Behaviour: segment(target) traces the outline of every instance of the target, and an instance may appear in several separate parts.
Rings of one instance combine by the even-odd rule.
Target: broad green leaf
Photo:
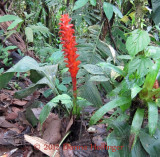
[[[159,25],[160,21],[159,14],[160,10],[160,6],[155,10],[157,11],[153,12],[153,14],[152,18],[155,24],[155,25]]]
[[[77,0],[75,3],[73,10],[76,10],[84,6],[88,1],[89,0]]]
[[[17,19],[15,19],[7,29],[8,30],[10,30],[17,26],[19,23],[23,22],[23,20],[19,18]]]
[[[107,68],[112,70],[118,73],[123,76],[127,75],[126,74],[124,71],[112,64],[104,62],[101,62],[97,64],[99,66],[103,69],[107,69]]]
[[[0,82],[3,82],[0,85],[0,89],[6,86],[9,81],[11,80],[14,75],[15,72],[26,72],[32,69],[38,70],[39,68],[39,64],[32,58],[28,56],[27,56],[23,58],[17,63],[17,64],[12,67],[7,71],[4,74],[0,75]]]
[[[137,71],[138,76],[142,77],[146,75],[147,73],[148,75],[149,70],[150,72],[153,65],[154,65],[153,61],[149,58],[146,58],[142,56],[143,57],[139,56],[133,59],[133,60],[129,62],[128,70],[129,74],[131,74]]]
[[[103,9],[105,13],[105,14],[109,21],[110,21],[111,17],[112,19],[113,13],[113,5],[109,3],[105,2],[103,4]]]
[[[160,137],[159,139],[160,135],[160,131],[157,129],[154,136],[153,137],[149,135],[151,134],[148,133],[148,129],[144,129],[147,131],[140,131],[140,133],[139,137],[142,144],[147,153],[151,156],[149,157],[158,157],[158,155],[160,151]]]
[[[80,97],[77,97],[77,103],[80,108],[87,107],[88,106],[92,106],[93,104],[89,102],[85,99]]]
[[[4,88],[12,78],[14,76],[14,72],[10,72],[12,73],[8,73],[0,74],[0,89]]]
[[[84,69],[88,71],[89,73],[97,75],[95,74],[104,74],[102,70],[99,66],[91,64],[85,64],[87,65],[83,65]]]
[[[132,149],[135,144],[137,140],[137,138],[141,129],[142,121],[143,123],[144,113],[144,109],[142,109],[138,108],[134,116],[131,127],[131,135],[133,138],[133,143],[131,143],[132,145]]]
[[[146,152],[141,143],[139,139],[138,139],[136,143],[131,151],[131,157],[149,157],[148,153]],[[126,157],[127,157],[127,156],[126,155]]]
[[[19,17],[12,15],[3,15],[5,16],[1,16],[0,19],[0,23],[3,22],[12,21],[18,19],[19,19]]]
[[[156,103],[154,102],[148,102],[148,120],[149,132],[151,136],[153,136],[157,128],[158,118],[158,108]]]
[[[158,73],[160,68],[160,60],[157,60],[155,64],[151,67],[151,70],[147,76],[145,80],[143,88],[145,88],[149,90],[151,90],[152,89],[156,79]]]
[[[39,70],[39,64],[36,62],[38,61],[36,61],[32,58],[28,56],[25,56],[25,57],[21,59],[18,63],[9,69],[6,73],[11,72],[26,72],[32,69],[37,70]]]
[[[96,76],[90,76],[92,77],[88,80],[91,81],[104,82],[108,81],[110,79],[102,75],[98,75]]]
[[[25,31],[26,38],[29,43],[32,42],[33,42],[33,31],[30,27],[27,27],[26,26]]]
[[[96,86],[93,82],[89,81],[87,81],[82,87],[78,89],[78,92],[81,97],[84,98],[95,106],[97,107],[101,107],[103,104],[101,98],[101,97],[98,90]]]
[[[52,108],[57,106],[57,102],[58,104],[60,100],[63,105],[64,103],[67,108],[72,108],[72,104],[71,97],[66,94],[61,94],[63,95],[59,95],[54,98],[48,103],[45,105],[41,112],[40,117],[39,119],[41,124],[43,124],[43,123],[47,118]]]
[[[39,88],[46,87],[43,85],[48,85],[49,83],[49,82],[45,76],[44,78],[43,78],[36,83],[37,84],[32,84],[32,85],[24,89],[17,92],[16,92],[14,96],[16,97],[14,98],[22,99],[20,98],[24,98],[30,95]]]
[[[43,96],[46,98],[47,98],[53,93],[52,90],[53,89],[47,89],[47,90],[43,92]]]
[[[131,99],[126,97],[119,97],[115,99],[106,104],[96,111],[94,115],[91,117],[90,121],[90,125],[93,125],[94,124],[104,116],[104,113],[105,115],[108,111],[112,110],[112,109],[125,104],[130,103]]]
[[[160,1],[158,0],[151,0],[152,4],[152,8],[154,13],[156,11],[159,6],[160,8]]]
[[[136,31],[135,29],[127,39],[126,43],[126,47],[128,51],[128,53],[132,56],[134,56],[139,52],[144,50],[150,42],[150,38],[148,33],[146,31],[137,29]]]
[[[120,107],[123,112],[125,112],[128,108],[129,110],[129,108],[131,105],[131,103],[126,103],[128,104],[121,105]]]
[[[41,124],[42,125],[49,115],[49,114],[52,109],[52,108],[57,106],[57,104],[52,102],[53,101],[51,101],[47,103],[43,108],[40,114],[39,120]]]
[[[67,87],[61,83],[61,84],[58,85],[57,88],[62,91],[65,92],[67,91]]]
[[[113,6],[113,11],[116,15],[117,14],[121,19],[123,16],[120,10],[115,6]]]
[[[160,59],[160,47],[150,46],[148,46],[145,51],[145,55],[148,57],[153,58],[155,60]]]
[[[134,85],[131,89],[131,97],[132,99],[136,97],[136,95],[143,89],[141,88],[136,84],[134,84]]]
[[[7,71],[4,74],[0,75],[0,81],[4,81],[3,82],[2,86],[0,83],[0,88],[3,88],[13,76],[15,72],[26,72],[30,70],[35,70],[42,74],[42,75],[44,78],[44,80],[42,79],[37,82],[37,84],[34,84],[32,85],[28,88],[24,90],[26,92],[21,92],[21,91],[18,93],[17,94],[18,97],[24,97],[24,96],[29,94],[29,92],[34,92],[40,85],[41,84],[47,84],[53,91],[55,87],[54,85],[54,81],[57,70],[57,65],[53,65],[49,66],[39,67],[39,64],[32,58],[27,56],[23,58],[19,61],[19,62]],[[3,79],[6,78],[5,80]]]
[[[91,5],[96,6],[96,0],[90,0]]]

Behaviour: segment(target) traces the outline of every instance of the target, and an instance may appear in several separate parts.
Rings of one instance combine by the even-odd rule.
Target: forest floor
[[[23,99],[18,99],[14,98],[14,93],[21,89],[28,87],[31,83],[30,79],[25,78],[19,79],[13,78],[5,89],[0,90],[0,157],[10,157],[8,156],[17,157],[40,157],[48,155],[48,156],[52,156],[55,150],[58,149],[58,156],[69,157],[75,156],[78,157],[102,157],[108,156],[108,152],[106,149],[107,144],[104,140],[107,136],[107,132],[106,130],[107,124],[100,124],[89,127],[89,120],[95,109],[94,107],[89,106],[83,109],[79,120],[73,120],[73,117],[69,117],[65,116],[65,112],[60,109],[53,109],[48,117],[41,127],[39,120],[39,116],[42,109],[42,104],[45,104],[55,97],[52,95],[47,98],[45,98],[42,93],[48,88],[45,88],[38,90],[31,95]],[[63,138],[64,140],[61,146],[59,144]],[[70,130],[70,134],[64,138],[64,137]],[[26,137],[30,139],[24,138],[24,135],[29,135]],[[36,137],[39,137],[38,142]]]

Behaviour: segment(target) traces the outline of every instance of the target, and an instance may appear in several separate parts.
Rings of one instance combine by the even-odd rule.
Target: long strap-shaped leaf
[[[153,66],[151,70],[147,76],[145,81],[144,84],[143,88],[148,88],[146,89],[151,90],[152,89],[156,79],[158,73],[160,68],[160,60],[157,60],[155,64]]]
[[[131,148],[132,146],[132,149],[135,144],[137,140],[138,134],[139,136],[139,131],[140,131],[143,120],[144,114],[144,109],[142,109],[138,108],[134,116],[131,127],[131,131],[130,142]]]
[[[151,134],[153,136],[156,130],[158,121],[158,108],[156,103],[154,102],[148,102],[148,120],[149,122],[148,123],[150,136]]]
[[[95,124],[96,122],[102,118],[104,114],[116,107],[126,104],[131,102],[131,99],[127,97],[119,97],[117,98],[112,101],[111,101],[103,106],[98,110],[95,112],[95,114],[91,117],[90,122],[91,125]]]

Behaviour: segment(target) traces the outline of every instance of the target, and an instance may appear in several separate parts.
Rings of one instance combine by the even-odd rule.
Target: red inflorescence
[[[64,61],[67,63],[66,67],[68,67],[72,78],[73,87],[73,91],[75,91],[77,90],[76,83],[76,76],[78,72],[79,68],[78,66],[80,63],[80,61],[75,59],[80,55],[76,54],[77,48],[75,47],[76,43],[74,33],[75,32],[73,28],[72,29],[73,25],[74,24],[70,24],[71,19],[68,14],[64,14],[63,16],[62,14],[60,21],[62,22],[58,24],[60,25],[60,30],[61,44],[63,45],[63,49],[66,60]]]

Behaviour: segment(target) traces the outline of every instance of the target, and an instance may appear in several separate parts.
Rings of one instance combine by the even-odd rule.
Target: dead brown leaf
[[[16,105],[22,106],[26,105],[27,101],[23,100],[15,99],[14,98],[12,103]]]
[[[6,121],[4,116],[0,117],[0,127],[5,128],[15,128],[15,124],[9,123],[11,122]]]
[[[60,135],[61,125],[61,121],[58,117],[57,119],[53,118],[50,123],[47,124],[49,125],[47,125],[43,135],[43,139],[50,143],[54,144],[58,143],[61,139],[61,133]]]
[[[39,119],[40,114],[42,110],[42,108],[33,108],[30,110],[32,110],[36,118]]]
[[[45,149],[47,145],[48,146],[51,144],[46,141],[42,139],[37,137],[33,137],[28,135],[24,135],[25,140],[33,145],[35,148],[36,149],[40,150],[40,151],[49,156],[52,157],[55,151],[54,149],[50,150],[49,149]],[[60,157],[59,152],[58,150],[55,156],[56,157]]]

